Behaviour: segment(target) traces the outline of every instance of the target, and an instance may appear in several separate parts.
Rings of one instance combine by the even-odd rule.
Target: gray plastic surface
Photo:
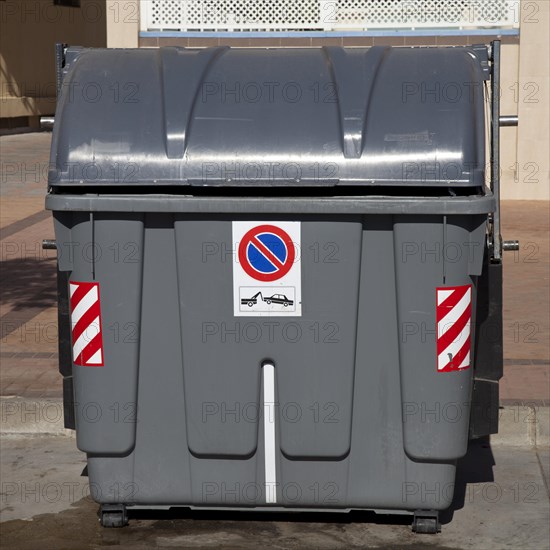
[[[153,212],[176,213],[253,213],[332,214],[445,214],[449,215],[464,214],[487,214],[495,210],[495,200],[491,192],[487,191],[486,196],[456,197],[370,197],[362,196],[340,197],[302,197],[282,196],[277,198],[255,197],[238,198],[225,196],[219,197],[202,197],[159,195],[103,195],[99,196],[83,195],[48,195],[46,199],[46,207],[53,211],[112,212]]]
[[[256,219],[256,215],[217,213],[90,213],[55,211],[57,243],[73,243],[72,255],[60,253],[60,269],[71,271],[71,279],[100,281],[106,366],[102,368],[73,367],[74,374],[78,448],[88,453],[89,475],[98,501],[156,505],[226,506],[244,508],[266,505],[261,365],[268,359],[275,364],[276,390],[277,507],[322,508],[445,509],[451,502],[456,460],[466,453],[473,368],[453,373],[437,373],[435,341],[435,287],[478,283],[485,245],[486,215],[390,214],[368,215],[344,214],[262,214],[261,220],[301,221],[303,310],[302,318],[234,318],[232,302],[231,222],[240,219]],[[315,256],[315,246],[336,245],[336,262]],[[204,258],[204,243],[217,243],[227,254]],[[91,261],[85,250],[91,241],[101,253]],[[405,254],[410,243],[421,244],[423,252]],[[452,243],[454,256],[449,259],[442,251]],[[406,335],[406,327],[418,327]]]
[[[290,49],[231,49],[223,47],[204,49],[167,48],[130,50],[77,49],[68,51],[69,64],[56,114],[49,179],[50,186],[153,186],[157,185],[228,186],[333,186],[338,185],[483,187],[485,162],[483,82],[487,79],[487,48],[477,46],[446,48],[395,48],[345,49],[337,47]]]

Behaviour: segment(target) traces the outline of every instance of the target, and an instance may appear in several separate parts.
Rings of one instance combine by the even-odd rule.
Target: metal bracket
[[[513,127],[518,125],[518,115],[500,115],[500,72],[501,44],[498,40],[492,42],[490,51],[491,55],[491,143],[490,151],[491,181],[491,189],[496,200],[496,204],[488,237],[488,245],[491,255],[491,261],[495,263],[501,262],[503,251],[519,250],[519,241],[503,241],[501,234],[500,177],[500,127]]]
[[[499,123],[500,127],[517,127],[518,125],[518,116],[516,115],[501,115],[499,118]]]

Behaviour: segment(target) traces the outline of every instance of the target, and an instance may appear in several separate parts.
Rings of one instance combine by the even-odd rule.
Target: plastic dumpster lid
[[[225,47],[202,49],[174,48],[121,50],[69,48],[64,81],[57,109],[53,137],[49,185],[57,187],[127,186],[385,186],[484,187],[485,156],[483,81],[489,79],[487,47],[481,46],[440,48],[375,47],[367,49],[345,49],[338,47],[294,49],[233,49]]]

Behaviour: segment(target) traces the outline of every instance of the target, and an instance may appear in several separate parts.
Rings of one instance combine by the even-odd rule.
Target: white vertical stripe
[[[462,298],[438,323],[437,331],[437,335],[438,339],[442,337],[454,324],[460,317],[464,312],[470,303],[471,299],[471,288],[469,288]]]
[[[439,354],[438,359],[438,369],[440,370],[444,368],[460,350],[469,337],[470,335],[470,322],[468,321],[466,325],[463,329],[458,335],[455,340],[450,343],[444,351]]]
[[[73,345],[73,361],[75,361],[82,351],[92,340],[100,331],[100,320],[99,315],[82,333],[75,343]]]
[[[274,365],[269,363],[265,363],[263,369],[264,431],[265,478],[266,504],[277,503],[276,486],[276,463],[275,430],[275,388]]]
[[[80,319],[90,308],[98,299],[98,290],[95,284],[90,290],[75,307],[71,314],[72,328],[74,328]]]
[[[86,363],[86,364],[93,365],[100,365],[102,362],[102,352],[101,347]]]
[[[451,289],[440,289],[438,290],[437,291],[437,305],[439,305],[446,299],[455,291]]]

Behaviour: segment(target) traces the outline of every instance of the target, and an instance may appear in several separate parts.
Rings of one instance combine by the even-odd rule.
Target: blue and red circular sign
[[[272,225],[265,224],[253,228],[246,233],[240,242],[238,251],[239,261],[246,274],[258,281],[269,282],[275,281],[283,277],[290,271],[295,259],[295,247],[289,235],[279,227]]]

